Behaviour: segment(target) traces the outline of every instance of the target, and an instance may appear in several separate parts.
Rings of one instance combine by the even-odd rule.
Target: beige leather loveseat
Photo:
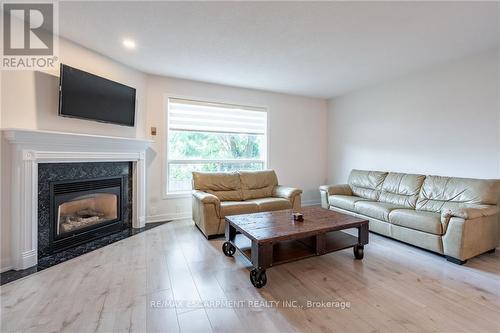
[[[352,170],[346,185],[325,185],[320,187],[322,207],[370,219],[369,230],[445,255],[449,261],[462,264],[468,259],[485,252],[493,251],[499,244],[500,223],[498,202],[500,185],[499,180],[472,179],[372,171]]]
[[[278,180],[274,170],[265,170],[267,171],[210,173],[193,172],[193,195],[192,212],[194,222],[207,238],[224,234],[225,224],[225,216],[287,209],[301,210],[301,196],[302,190],[278,185]]]

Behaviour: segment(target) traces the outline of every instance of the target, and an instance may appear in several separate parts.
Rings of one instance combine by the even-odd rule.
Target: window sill
[[[188,191],[186,192],[182,192],[168,193],[164,194],[163,198],[166,199],[175,199],[186,198],[190,198],[192,194],[192,191]]]

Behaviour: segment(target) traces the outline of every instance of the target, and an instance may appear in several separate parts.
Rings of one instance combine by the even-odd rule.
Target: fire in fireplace
[[[123,178],[119,177],[106,178],[72,181],[59,181],[50,183],[50,222],[50,252],[56,252],[118,231],[127,227],[122,220]]]
[[[95,193],[77,197],[73,200],[62,203],[58,208],[56,232],[58,236],[65,233],[72,232],[85,227],[117,219],[118,215],[118,197],[116,194],[106,193]]]

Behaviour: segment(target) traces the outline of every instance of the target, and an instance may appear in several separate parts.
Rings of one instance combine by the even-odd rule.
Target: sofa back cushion
[[[267,197],[271,197],[273,192],[274,187],[278,185],[278,180],[274,170],[266,170],[262,171],[239,171],[241,183],[243,196],[243,200],[262,198]]]
[[[351,188],[353,195],[372,200],[378,200],[381,188],[385,178],[387,176],[387,172],[359,170],[353,169],[349,176],[348,183]]]
[[[222,201],[239,201],[243,200],[240,177],[237,172],[223,172],[219,173],[203,172],[192,172],[193,180],[193,189],[210,193],[218,197]]]
[[[441,212],[446,209],[452,209],[462,207],[468,207],[478,205],[496,205],[498,200],[499,181],[495,180],[447,177],[437,176],[427,176],[422,186],[415,209],[434,212]]]
[[[380,196],[378,200],[382,202],[390,203],[414,209],[416,206],[417,199],[422,185],[426,176],[423,175],[398,173],[390,172],[386,177],[382,185]]]

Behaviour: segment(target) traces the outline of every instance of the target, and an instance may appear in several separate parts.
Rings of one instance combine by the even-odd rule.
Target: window
[[[261,170],[266,167],[267,141],[267,114],[266,109],[225,104],[203,102],[169,97],[168,102],[167,183],[167,193],[177,193],[191,190],[191,171],[212,171]]]

